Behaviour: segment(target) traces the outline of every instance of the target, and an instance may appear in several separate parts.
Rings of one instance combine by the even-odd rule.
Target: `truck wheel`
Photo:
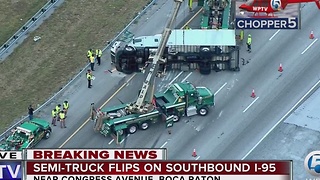
[[[137,130],[138,129],[137,125],[133,124],[131,125],[127,128],[127,132],[130,134],[134,134]]]
[[[181,118],[177,115],[173,115],[173,122],[178,122],[180,119]]]
[[[147,122],[145,122],[140,125],[140,129],[145,130],[149,128],[149,123]]]
[[[202,107],[198,110],[198,114],[202,116],[206,116],[208,113],[208,108],[204,107]]]
[[[45,131],[45,136],[44,137],[45,139],[49,139],[51,135],[51,131],[50,130],[46,130],[48,131]]]

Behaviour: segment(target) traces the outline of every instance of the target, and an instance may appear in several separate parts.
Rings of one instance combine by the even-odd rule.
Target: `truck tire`
[[[50,130],[46,130],[45,133],[44,139],[49,139],[51,135],[51,131]]]
[[[197,113],[202,116],[206,116],[207,115],[209,111],[207,107],[200,107],[202,108],[198,109]]]
[[[127,133],[130,134],[134,134],[136,131],[137,133],[138,127],[136,124],[133,124],[131,125],[127,128]]]
[[[173,122],[178,122],[180,120],[180,116],[176,115],[172,115],[175,116],[173,118]]]
[[[141,130],[145,130],[149,128],[149,123],[147,122],[143,122],[142,124],[141,122],[140,128]]]
[[[130,46],[126,46],[125,48],[124,46],[124,54],[129,55],[134,55],[136,52],[134,47]]]

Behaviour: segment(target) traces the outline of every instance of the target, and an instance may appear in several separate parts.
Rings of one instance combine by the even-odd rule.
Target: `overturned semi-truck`
[[[239,49],[236,43],[235,30],[226,29],[212,30],[173,30],[167,43],[163,56],[167,60],[163,62],[160,62],[159,71],[172,70],[170,69],[189,70],[198,69],[201,74],[210,74],[211,70],[219,71],[224,70],[239,71]],[[161,40],[161,34],[157,35],[151,36],[143,36],[135,38],[129,43],[122,47],[119,42],[116,42],[111,49],[111,59],[118,71],[128,74],[141,71],[141,69],[151,62]]]

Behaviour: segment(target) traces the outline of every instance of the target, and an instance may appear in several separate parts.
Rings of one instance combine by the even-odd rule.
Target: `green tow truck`
[[[35,119],[23,123],[19,126],[12,130],[12,134],[6,138],[4,142],[0,144],[0,150],[6,150],[4,151],[15,150],[20,150],[28,148],[32,148],[43,139],[47,139],[50,137],[52,130],[50,126],[49,122],[48,122],[44,120],[35,118]]]
[[[162,93],[158,93],[154,94],[153,106],[150,106],[147,113],[143,114],[135,113],[130,112],[128,103],[117,106],[105,108],[101,110],[102,114],[101,119],[96,121],[99,125],[96,124],[97,129],[102,135],[106,136],[111,135],[119,142],[121,141],[124,134],[133,134],[139,129],[144,130],[148,129],[150,125],[159,121],[159,120],[166,121],[167,128],[171,127],[174,123],[179,121],[182,116],[191,116],[196,115],[205,116],[208,114],[210,107],[214,106],[214,95],[207,87],[196,87],[192,84],[188,82],[182,83],[174,83]]]
[[[131,103],[124,103],[121,105],[102,109],[97,111],[94,125],[94,129],[105,136],[111,135],[115,138],[117,143],[121,143],[124,133],[134,134],[138,129],[146,130],[153,123],[159,120],[162,120],[166,122],[166,127],[169,128],[183,116],[190,116],[198,114],[204,117],[208,113],[210,106],[214,106],[214,95],[207,87],[196,87],[189,82],[179,83],[175,83],[169,86],[167,90],[163,93],[153,93],[155,81],[155,77],[157,77],[160,62],[167,62],[163,55],[164,55],[165,49],[179,10],[183,1],[184,0],[175,0],[175,6],[170,20],[165,28],[156,53],[149,59],[153,60],[144,67],[143,67],[141,72],[146,72],[146,78],[144,81],[136,101]],[[128,46],[127,49],[134,49],[134,47]],[[91,118],[95,115],[91,114]]]

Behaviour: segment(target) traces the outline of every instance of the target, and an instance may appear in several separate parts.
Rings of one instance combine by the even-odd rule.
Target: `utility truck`
[[[192,84],[188,82],[179,83],[175,83],[169,86],[165,92],[154,94],[153,90],[155,82],[155,78],[158,72],[159,63],[167,61],[163,57],[163,56],[174,22],[183,0],[175,0],[176,4],[173,14],[167,26],[164,31],[158,48],[153,57],[152,63],[149,64],[143,68],[143,72],[147,72],[146,78],[139,93],[138,98],[135,102],[128,103],[124,103],[118,106],[108,107],[98,111],[94,126],[95,130],[106,136],[110,135],[115,138],[117,143],[121,142],[124,134],[127,133],[134,134],[138,129],[147,130],[150,124],[160,120],[166,121],[167,128],[173,126],[173,123],[179,121],[182,116],[192,116],[198,114],[202,116],[207,115],[210,107],[214,105],[214,95],[207,87],[196,87]]]
[[[47,139],[50,137],[52,130],[50,126],[50,123],[45,120],[35,118],[35,119],[23,123],[19,126],[12,130],[12,134],[6,138],[4,142],[0,144],[0,150],[6,151],[13,150],[20,150],[28,148],[32,148],[37,144],[43,139]]]

